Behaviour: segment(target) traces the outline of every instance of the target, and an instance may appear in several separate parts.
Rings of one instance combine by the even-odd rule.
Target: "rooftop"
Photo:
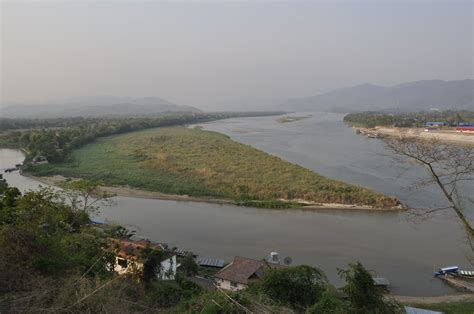
[[[112,248],[118,248],[118,256],[119,256],[125,259],[139,260],[142,256],[142,251],[147,248],[150,248],[156,250],[162,251],[165,253],[162,259],[166,259],[176,254],[175,253],[169,252],[163,249],[162,244],[149,241],[150,240],[143,239],[136,241],[131,240],[127,239],[123,239],[119,240],[113,240]]]
[[[244,284],[248,284],[250,279],[259,279],[263,277],[266,271],[272,268],[277,268],[286,267],[286,266],[277,264],[273,264],[262,260],[258,260],[242,257],[236,256],[233,262],[218,272],[214,277]]]

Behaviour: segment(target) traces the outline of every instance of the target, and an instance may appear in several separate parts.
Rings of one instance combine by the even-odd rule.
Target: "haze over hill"
[[[70,117],[76,117],[80,116],[85,117],[112,116],[136,116],[169,112],[199,112],[200,110],[194,107],[179,105],[166,100],[154,97],[143,97],[139,98],[106,96],[89,96],[85,97],[76,97],[68,99],[51,101],[47,103],[35,104],[2,104],[2,108],[0,111],[0,116],[10,118],[47,118]]]
[[[416,111],[434,109],[446,110],[449,109],[463,109],[474,110],[474,80],[470,79],[464,80],[448,81],[436,80],[426,80],[404,83],[389,87],[367,84],[344,88],[337,89],[320,95],[309,97],[289,99],[281,106],[282,109],[296,111],[323,111],[346,112],[386,110],[407,111]]]

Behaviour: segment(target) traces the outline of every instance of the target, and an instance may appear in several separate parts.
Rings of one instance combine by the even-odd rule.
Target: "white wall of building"
[[[160,273],[156,276],[161,280],[173,280],[175,279],[177,268],[176,257],[175,255],[171,257],[162,261],[161,264],[161,268]],[[114,267],[115,272],[121,275],[128,273],[132,273],[138,271],[139,271],[143,268],[143,264],[141,263],[128,260],[124,260],[123,258],[117,256]],[[127,262],[127,266],[125,267],[119,264]]]
[[[247,288],[247,285],[241,283],[233,282],[219,278],[216,278],[215,280],[218,287],[223,289],[225,290],[236,291],[241,290]]]

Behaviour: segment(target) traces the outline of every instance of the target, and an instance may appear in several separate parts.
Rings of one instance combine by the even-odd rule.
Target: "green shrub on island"
[[[228,136],[195,128],[175,127],[168,127],[135,132],[99,139],[93,143],[74,151],[62,161],[31,167],[27,170],[36,175],[43,176],[60,174],[69,177],[77,177],[103,182],[109,185],[126,186],[165,193],[207,198],[230,199],[241,205],[272,208],[285,208],[302,207],[298,199],[308,202],[325,203],[360,204],[383,208],[395,207],[399,202],[394,198],[373,192],[367,189],[326,178],[300,166],[293,164],[249,146],[232,141]]]

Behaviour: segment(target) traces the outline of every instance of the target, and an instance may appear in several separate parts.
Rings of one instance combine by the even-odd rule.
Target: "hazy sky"
[[[228,100],[258,98],[283,98],[314,95],[335,88],[369,82],[384,85],[423,79],[464,79],[473,77],[473,1],[467,1],[314,1],[310,2],[294,1],[176,1],[172,2],[144,1],[65,1],[1,2],[1,100],[24,102],[85,95],[109,94],[120,96],[157,96],[179,103],[198,106],[205,109]]]

